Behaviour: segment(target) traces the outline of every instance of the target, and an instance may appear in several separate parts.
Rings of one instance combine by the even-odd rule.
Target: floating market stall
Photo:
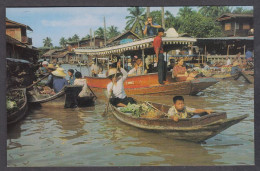
[[[150,73],[148,74],[128,77],[125,82],[125,90],[128,96],[133,94],[138,95],[148,94],[151,95],[162,95],[167,94],[171,95],[175,94],[192,95],[197,93],[218,82],[215,78],[202,78],[191,81],[179,82],[174,82],[169,73],[168,74],[166,82],[164,85],[158,84],[158,73]],[[118,55],[122,56],[124,61],[125,56],[133,55],[142,56],[143,65],[145,62],[145,57],[148,55],[154,55],[154,50],[152,45],[154,38],[147,38],[144,39],[108,47],[101,48],[97,49],[93,49],[79,48],[75,49],[75,54],[84,54],[89,56],[104,57],[111,57],[111,59],[113,55]],[[167,36],[162,38],[163,48],[164,48],[166,59],[167,57],[167,52],[179,48],[183,46],[189,46],[196,42],[196,38],[186,37],[180,37],[177,33],[173,34],[167,31]],[[90,88],[94,91],[101,91],[105,90],[107,85],[111,81],[107,78],[93,77],[85,77]],[[144,65],[143,66],[144,71]]]

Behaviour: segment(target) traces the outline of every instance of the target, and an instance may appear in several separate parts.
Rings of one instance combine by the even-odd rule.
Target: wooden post
[[[106,28],[105,15],[104,18],[104,44],[106,47]]]
[[[145,54],[144,53],[144,49],[142,49],[142,58],[143,64],[142,69],[143,67],[143,72],[144,72],[144,64],[145,66],[144,60]],[[143,73],[141,73],[143,74],[145,73]]]
[[[94,44],[93,45],[95,50],[95,32],[93,32]]]
[[[205,44],[205,57],[207,57],[207,49]],[[202,62],[203,60],[203,55],[202,57]]]
[[[229,46],[231,45],[228,45],[227,48],[227,56],[229,56]]]
[[[150,15],[150,7],[145,8],[147,9],[146,15],[147,19]]]
[[[125,70],[125,56],[123,54],[123,67]]]
[[[246,52],[246,45],[244,45],[244,56]]]
[[[162,23],[162,28],[166,29],[165,28],[165,24],[164,13],[164,7],[161,7],[161,11]]]

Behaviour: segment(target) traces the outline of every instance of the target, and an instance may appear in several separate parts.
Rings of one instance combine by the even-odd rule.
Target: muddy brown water
[[[32,106],[23,120],[15,125],[8,128],[7,139],[7,161],[8,167],[59,166],[63,167],[70,166],[76,166],[80,167],[85,166],[191,166],[214,165],[254,165],[254,86],[246,83],[241,77],[238,81],[222,81],[208,88],[196,96],[184,96],[186,105],[191,107],[213,109],[216,111],[226,111],[228,118],[245,114],[249,114],[249,117],[219,134],[209,139],[203,144],[199,144],[178,140],[174,140],[154,132],[149,132],[126,125],[119,121],[110,113],[105,117],[102,116],[106,103],[105,97],[99,97],[95,106],[75,109],[63,109],[63,102],[54,102],[42,104],[42,107]],[[139,99],[168,104],[172,104],[172,96],[155,96],[151,97],[147,96],[134,96]]]

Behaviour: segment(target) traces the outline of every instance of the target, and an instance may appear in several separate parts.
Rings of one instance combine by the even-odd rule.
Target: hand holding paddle
[[[32,87],[44,79],[48,77],[51,73],[49,73],[43,77],[32,84],[26,87],[26,89],[28,89]]]

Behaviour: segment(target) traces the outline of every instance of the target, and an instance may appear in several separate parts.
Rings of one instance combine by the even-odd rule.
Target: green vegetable
[[[141,114],[145,113],[151,110],[152,109],[145,104],[140,104],[142,105],[136,104],[132,104],[128,103],[128,105],[126,107],[120,108],[120,111],[126,113],[130,113],[134,116],[139,117],[141,116]]]

